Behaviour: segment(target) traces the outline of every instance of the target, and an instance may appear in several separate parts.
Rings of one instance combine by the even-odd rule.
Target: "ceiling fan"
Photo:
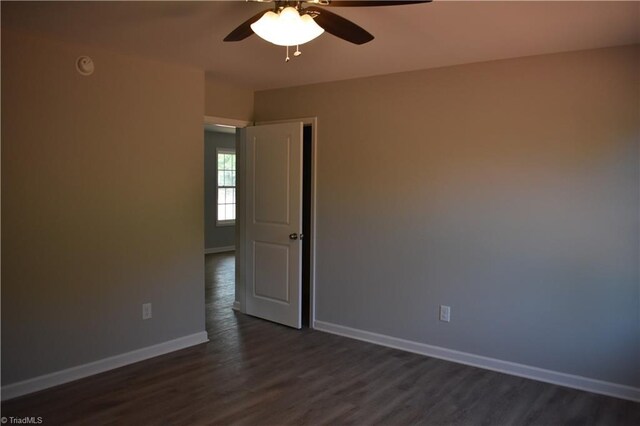
[[[354,23],[324,8],[331,7],[358,7],[391,6],[428,3],[433,0],[392,0],[388,1],[380,0],[356,0],[352,1],[332,0],[314,0],[292,1],[270,0],[247,0],[274,4],[272,8],[260,12],[242,23],[224,38],[224,42],[234,42],[243,40],[255,33],[262,38],[274,44],[282,46],[297,46],[305,43],[319,36],[325,31],[337,37],[358,45],[366,43],[374,39],[373,35]],[[297,48],[295,56],[301,54]],[[288,50],[286,61],[289,61]]]

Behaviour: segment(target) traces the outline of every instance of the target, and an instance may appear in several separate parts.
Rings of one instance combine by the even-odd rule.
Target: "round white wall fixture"
[[[76,68],[78,72],[82,75],[87,76],[91,75],[94,71],[95,66],[93,61],[90,57],[86,56],[80,56],[76,62]]]

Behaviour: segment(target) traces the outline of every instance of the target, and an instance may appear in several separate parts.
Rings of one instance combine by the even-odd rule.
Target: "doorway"
[[[315,209],[315,168],[317,128],[317,118],[312,118],[293,120],[284,120],[279,122],[291,121],[302,122],[303,143],[302,180],[302,226],[300,230],[304,237],[301,241],[302,254],[301,269],[301,323],[303,327],[313,328],[315,315]],[[245,135],[245,130],[251,123],[215,117],[205,117],[205,126],[215,126],[229,129],[235,127],[235,146],[237,183],[236,192],[236,205],[235,242],[234,246],[235,252],[227,252],[235,258],[235,295],[232,309],[245,313],[245,278],[246,257],[244,251],[245,226],[244,221],[245,215],[243,201],[245,184],[244,179],[245,147],[242,141]],[[209,261],[209,270],[215,265],[225,264],[220,257],[217,261]],[[207,250],[210,254],[216,251]],[[268,123],[256,123],[259,125]],[[229,279],[229,273],[225,274]]]
[[[204,159],[204,253],[205,275],[204,289],[205,299],[205,326],[210,336],[230,326],[236,320],[231,308],[238,310],[236,299],[236,243],[238,231],[238,223],[236,215],[237,157],[238,129],[245,127],[251,123],[236,120],[204,116],[204,125],[203,151]]]

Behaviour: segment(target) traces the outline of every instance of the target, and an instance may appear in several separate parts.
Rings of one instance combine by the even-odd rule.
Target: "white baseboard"
[[[192,346],[208,342],[208,337],[206,331],[197,333],[129,352],[117,355],[74,367],[8,385],[2,386],[1,393],[3,401],[83,378],[117,368]]]
[[[640,388],[633,387],[565,373],[540,368],[482,356],[384,335],[321,321],[314,321],[314,328],[318,330],[380,345],[428,356],[526,378],[619,398],[640,402]]]
[[[227,252],[235,251],[235,246],[224,246],[226,247],[208,248],[204,250],[204,254],[213,254]]]
[[[241,306],[240,302],[236,300],[233,304],[232,309],[236,311],[241,312]]]

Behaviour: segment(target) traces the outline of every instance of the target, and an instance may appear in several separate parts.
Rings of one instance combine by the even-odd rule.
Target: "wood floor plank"
[[[545,425],[587,425],[640,426],[640,404],[543,383],[400,351],[312,330],[295,330],[232,311],[235,272],[233,253],[206,256],[206,324],[210,342],[2,403],[2,416],[42,416],[46,425],[300,425]]]

